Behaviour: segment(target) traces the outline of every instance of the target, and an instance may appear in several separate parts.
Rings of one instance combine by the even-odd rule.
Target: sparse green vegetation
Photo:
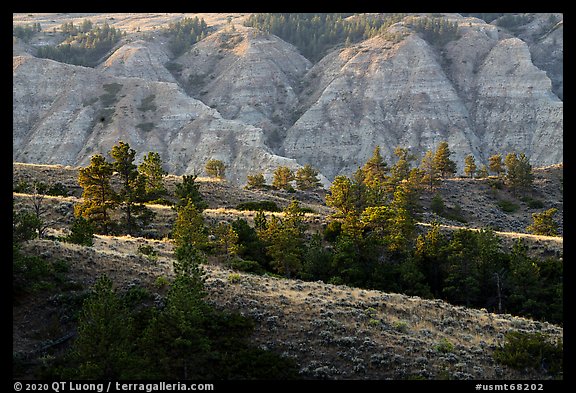
[[[145,244],[138,246],[138,252],[144,255],[151,257],[157,257],[158,253],[152,246]]]
[[[19,25],[13,26],[13,35],[21,39],[25,42],[29,42],[33,36],[42,31],[41,23],[31,23],[33,24]]]
[[[530,209],[539,209],[544,208],[544,204],[543,200],[535,199],[527,195],[526,195],[519,198],[522,202],[526,203]]]
[[[437,351],[443,353],[450,353],[454,351],[454,345],[448,339],[444,338],[443,338],[436,344],[435,349]]]
[[[240,282],[241,281],[241,277],[240,274],[234,273],[230,273],[227,278],[229,283],[232,284],[236,284]]]
[[[156,97],[154,93],[142,99],[140,105],[137,109],[143,112],[150,111],[155,111],[157,108],[154,102]]]
[[[140,129],[145,132],[149,132],[153,130],[155,126],[156,125],[152,122],[146,122],[144,123],[140,123],[136,125],[136,128]]]
[[[498,200],[497,205],[502,211],[508,213],[512,213],[516,212],[519,208],[520,206],[517,204],[509,200],[505,199],[502,199]]]

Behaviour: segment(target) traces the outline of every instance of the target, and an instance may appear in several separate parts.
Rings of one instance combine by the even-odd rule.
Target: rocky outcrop
[[[175,83],[176,81],[164,65],[169,61],[169,57],[156,42],[147,42],[142,40],[138,40],[124,45],[119,48],[103,63],[96,67],[106,74],[122,77],[136,77],[152,81],[170,82]]]
[[[469,123],[468,112],[427,43],[415,34],[410,34],[397,44],[380,36],[328,56],[311,71],[319,80],[316,89],[322,92],[312,92],[312,96],[319,96],[310,107],[288,131],[284,144],[285,154],[298,160],[323,169],[330,179],[339,174],[349,174],[364,163],[376,145],[380,145],[383,157],[392,158],[395,146],[410,147],[414,153],[419,154],[445,139],[459,156],[473,152],[477,154],[479,145]],[[323,76],[325,64],[330,64],[326,67],[329,77]]]
[[[288,131],[284,144],[284,154],[322,169],[330,179],[339,174],[349,174],[369,158],[375,145],[380,145],[383,156],[390,162],[394,162],[393,150],[397,146],[409,147],[419,158],[443,140],[447,140],[460,171],[466,154],[474,155],[478,163],[486,163],[489,156],[496,153],[525,152],[533,164],[544,165],[562,162],[563,103],[551,90],[551,82],[545,72],[533,65],[527,43],[517,38],[500,39],[497,28],[478,19],[451,16],[461,26],[459,38],[441,47],[431,44],[418,36],[403,23],[391,27],[390,32],[405,34],[403,38],[380,36],[326,56],[308,74],[310,106]]]
[[[271,132],[276,132],[287,124],[292,124],[294,120],[294,112],[299,103],[298,91],[302,77],[312,66],[308,60],[298,53],[296,48],[273,35],[263,33],[256,29],[239,26],[228,28],[215,33],[193,46],[191,50],[174,61],[182,70],[178,75],[178,79],[187,92],[220,112],[224,118],[238,120],[261,128],[272,138]]]
[[[173,173],[182,174],[202,171],[209,158],[222,159],[228,166],[228,179],[236,183],[244,182],[247,174],[253,171],[272,172],[278,165],[287,165],[295,169],[299,166],[294,160],[274,155],[264,143],[262,129],[237,121],[224,119],[218,112],[186,94],[176,83],[160,82],[132,77],[113,77],[94,69],[63,64],[50,60],[16,56],[13,62],[13,80],[16,87],[13,92],[14,113],[13,156],[14,161],[77,165],[86,165],[94,153],[107,154],[113,145],[122,139],[138,152],[137,161],[149,151],[159,152],[168,170]]]

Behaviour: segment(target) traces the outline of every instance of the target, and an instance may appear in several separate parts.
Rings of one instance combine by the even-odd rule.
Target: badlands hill
[[[446,139],[461,172],[465,155],[472,154],[478,163],[485,163],[492,153],[525,152],[535,167],[557,164],[563,161],[563,77],[563,14],[528,14],[513,26],[455,14],[429,15],[408,15],[379,35],[363,41],[334,47],[315,64],[301,55],[296,47],[276,36],[242,24],[249,14],[14,14],[14,25],[40,22],[44,30],[28,42],[13,38],[13,160],[21,162],[85,166],[93,153],[105,153],[121,138],[142,155],[151,150],[160,152],[170,172],[181,175],[202,169],[207,160],[214,157],[228,164],[228,181],[242,185],[250,172],[262,171],[269,176],[279,164],[295,168],[310,163],[321,172],[325,185],[339,174],[350,174],[369,157],[375,145],[381,146],[383,156],[391,163],[395,146],[410,147],[417,157]],[[63,22],[81,23],[85,18],[121,29],[127,33],[94,67],[77,66],[35,57],[38,45],[57,44],[63,39],[58,31]],[[187,51],[175,57],[161,28],[186,16],[205,17],[209,33]],[[458,25],[458,35],[442,44],[426,39],[414,29],[415,21],[424,18],[442,19]]]
[[[495,362],[493,356],[509,331],[538,332],[554,338],[564,337],[561,326],[506,314],[494,314],[483,310],[451,305],[439,299],[429,300],[413,296],[314,282],[248,274],[232,270],[213,257],[205,264],[207,300],[217,308],[241,313],[255,321],[255,329],[251,339],[255,345],[295,359],[299,368],[299,379],[357,380],[362,379],[540,380],[552,378],[545,370],[517,370]],[[26,376],[27,370],[37,369],[50,357],[45,354],[65,350],[75,332],[74,312],[98,276],[106,273],[121,291],[138,285],[146,288],[154,299],[161,299],[164,294],[158,279],[173,277],[173,245],[168,239],[97,235],[93,246],[87,247],[51,239],[34,239],[23,245],[24,252],[40,256],[43,260],[67,266],[55,287],[48,286],[19,298],[13,305],[13,364],[15,375]],[[495,205],[494,195],[487,183],[465,179],[444,180],[440,190],[450,208],[459,203],[470,227],[484,227],[483,219],[499,226],[498,235],[507,241],[522,237],[528,242],[531,252],[543,255],[562,255],[562,237],[537,237],[522,233],[510,233],[521,227],[534,210],[525,205],[512,215],[490,208]],[[199,178],[200,190],[210,207],[203,212],[207,222],[229,221],[241,217],[252,220],[255,212],[241,212],[233,208],[239,203],[251,200],[271,200],[284,207],[294,195],[316,212],[305,217],[315,230],[321,228],[331,211],[325,206],[321,195],[287,194],[280,192],[243,190],[228,183]],[[78,168],[15,163],[13,167],[14,185],[49,179],[70,189],[69,197],[45,197],[43,215],[49,223],[49,234],[59,236],[69,227],[73,214],[73,205],[79,202],[79,189],[75,187]],[[562,208],[562,167],[535,169],[535,198],[541,199],[545,206]],[[149,205],[157,214],[153,228],[166,235],[176,214],[167,206]],[[14,207],[19,208],[31,205],[30,195],[14,193]],[[146,244],[158,252],[154,259],[138,250]],[[169,175],[166,182],[169,189],[182,177]],[[444,221],[446,230],[463,223]],[[421,201],[426,208],[430,204],[425,196]],[[498,198],[509,198],[503,191]]]

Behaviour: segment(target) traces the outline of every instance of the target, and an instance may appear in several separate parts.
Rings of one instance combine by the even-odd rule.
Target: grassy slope
[[[535,372],[524,373],[495,365],[492,359],[493,350],[502,342],[503,334],[510,330],[538,331],[556,336],[564,335],[561,327],[506,315],[500,315],[453,306],[441,301],[312,282],[240,274],[237,282],[228,279],[232,272],[213,258],[205,268],[209,300],[219,307],[238,311],[256,320],[255,343],[297,359],[304,378],[355,379],[400,379],[413,377],[467,379],[512,379],[543,378]],[[94,247],[85,247],[48,240],[35,240],[28,243],[26,248],[48,259],[63,259],[71,265],[66,279],[70,288],[59,295],[47,290],[26,297],[13,307],[13,343],[15,352],[30,354],[50,341],[66,335],[75,328],[67,319],[65,306],[82,296],[83,289],[92,284],[98,275],[106,273],[121,288],[136,284],[146,285],[153,293],[162,293],[163,288],[154,285],[159,276],[172,276],[172,246],[168,241],[129,237],[97,236]],[[232,207],[240,201],[266,198],[287,203],[286,195],[256,194],[204,179],[199,184],[211,207],[205,214],[209,220],[232,219],[240,215],[250,219],[252,213],[235,211]],[[68,184],[74,184],[75,172],[74,168],[14,164],[14,179],[50,179]],[[69,211],[77,199],[73,197],[46,197],[47,204],[53,207],[47,215],[52,219],[55,233],[71,218]],[[154,206],[158,220],[168,228],[174,213],[168,207]],[[151,244],[159,255],[154,261],[137,252],[138,245]],[[450,353],[439,352],[436,347],[445,338],[455,346]],[[561,243],[561,238],[537,240],[544,250]],[[15,194],[16,204],[30,202],[27,195]],[[318,228],[323,220],[323,215],[308,215]],[[325,214],[328,210],[318,205],[310,204],[315,210]],[[527,236],[517,233],[506,235],[502,236]]]

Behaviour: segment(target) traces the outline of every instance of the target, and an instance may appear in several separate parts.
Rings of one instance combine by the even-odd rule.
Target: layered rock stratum
[[[479,19],[448,13],[442,17],[458,24],[458,37],[441,45],[423,39],[408,22],[422,16],[412,15],[389,27],[385,33],[359,43],[334,48],[315,65],[301,55],[294,46],[273,35],[240,25],[245,15],[206,15],[211,32],[178,58],[172,57],[166,37],[153,27],[163,27],[185,15],[100,14],[96,15],[14,15],[14,25],[41,20],[54,27],[70,19],[104,20],[128,33],[93,69],[34,57],[34,45],[52,43],[56,37],[47,33],[26,44],[14,38],[13,55],[13,161],[70,165],[86,165],[94,153],[106,154],[118,140],[124,140],[138,152],[137,161],[149,151],[159,151],[169,172],[182,175],[202,170],[207,160],[214,157],[227,163],[227,180],[242,185],[248,174],[263,171],[269,178],[276,167],[284,164],[294,169],[310,163],[321,172],[325,184],[339,174],[349,175],[369,157],[377,144],[388,163],[396,161],[393,153],[395,146],[409,147],[417,157],[446,139],[461,172],[465,155],[472,154],[480,165],[495,153],[524,152],[535,167],[563,162],[563,14],[533,14],[529,21],[513,31]]]

